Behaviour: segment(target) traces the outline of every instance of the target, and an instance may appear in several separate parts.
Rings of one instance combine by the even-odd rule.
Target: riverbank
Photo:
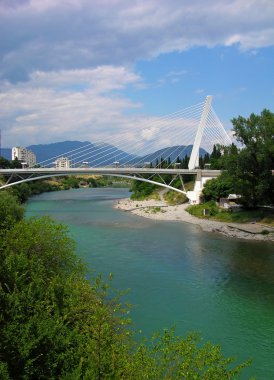
[[[181,221],[194,224],[199,225],[203,231],[220,233],[228,237],[244,239],[267,241],[274,241],[274,229],[257,223],[226,223],[207,219],[199,218],[189,214],[185,209],[190,205],[184,204],[172,206],[167,205],[164,201],[153,200],[135,201],[128,199],[121,199],[116,203],[115,208],[125,211],[144,217],[156,220],[175,221]],[[262,231],[269,231],[265,235]]]

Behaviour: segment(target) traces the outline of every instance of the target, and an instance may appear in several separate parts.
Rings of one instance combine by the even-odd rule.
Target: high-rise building
[[[31,151],[23,147],[12,147],[12,160],[15,160],[16,158],[23,164],[24,164],[29,167],[32,167],[36,165],[36,155]]]

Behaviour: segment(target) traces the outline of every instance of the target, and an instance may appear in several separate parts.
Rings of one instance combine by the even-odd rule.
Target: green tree
[[[45,378],[53,378],[65,364],[64,356],[67,352],[65,347],[72,339],[73,333],[67,327],[62,318],[62,307],[66,294],[66,285],[74,272],[75,266],[72,253],[72,242],[63,235],[61,227],[55,227],[53,223],[47,220],[20,221],[6,233],[1,250],[0,277],[0,302],[1,308],[0,355],[1,359],[9,369],[10,376],[14,379],[29,379],[42,378],[42,373]],[[64,353],[62,358],[62,348]]]
[[[187,169],[188,167],[188,165],[190,157],[187,155],[185,155],[184,159],[182,161],[182,168]]]
[[[8,160],[1,156],[0,157],[0,167],[3,168],[22,168],[22,164],[21,163],[16,156],[15,160]]]
[[[229,194],[234,193],[235,190],[234,183],[229,175],[227,175],[227,172],[223,172],[219,177],[213,179],[206,182],[202,191],[203,195],[204,201],[214,200],[217,201],[222,197],[227,197]]]
[[[179,380],[183,379],[190,380],[196,379],[201,380],[237,379],[242,369],[248,365],[248,362],[242,363],[238,365],[232,365],[233,361],[232,359],[224,357],[219,346],[215,346],[210,343],[202,344],[197,334],[190,334],[184,339],[175,335],[173,329],[169,330],[165,330],[162,334],[156,334],[145,344],[141,344],[134,355],[134,360],[133,365],[136,366],[134,372],[136,375],[132,379],[147,379],[151,380],[166,379]]]
[[[204,192],[205,199],[215,199],[222,196],[226,196],[228,191],[234,193],[241,194],[240,202],[247,207],[255,207],[259,204],[274,204],[274,177],[272,173],[274,166],[274,114],[268,110],[263,110],[260,115],[251,114],[249,118],[240,117],[232,119],[236,139],[241,144],[240,148],[233,144],[227,147],[218,145],[214,147],[210,158],[211,168],[216,169],[223,169],[226,173],[213,181],[206,184]]]
[[[19,199],[21,203],[24,203],[32,194],[31,186],[27,183],[23,183],[16,185],[11,188],[12,193]]]
[[[68,237],[64,226],[56,224],[47,218],[36,220],[35,219],[18,222],[5,236],[1,251],[0,261],[0,304],[1,308],[0,353],[3,370],[8,368],[11,379],[54,379],[73,372],[81,363],[81,376],[86,373],[92,374],[91,378],[106,378],[119,363],[119,347],[127,342],[124,330],[127,320],[120,318],[121,303],[107,291],[107,287],[98,279],[92,282],[84,278],[84,268],[74,253],[74,242]]]
[[[140,200],[144,199],[149,196],[154,192],[157,187],[156,185],[142,181],[134,180],[132,183],[131,190],[132,192],[131,199],[136,200]]]
[[[207,152],[204,156],[199,158],[199,166],[202,170],[203,169],[205,168],[205,164],[208,164],[210,161],[210,156]]]
[[[13,227],[13,225],[22,219],[24,214],[24,208],[20,205],[15,197],[10,193],[2,190],[0,193],[0,234],[5,232],[9,229]]]
[[[10,161],[1,156],[0,157],[0,168],[5,168],[3,169],[7,168],[10,168]]]
[[[220,145],[216,145],[214,144],[212,152],[210,156],[210,160],[209,161],[211,168],[212,169],[221,169],[221,164],[220,159],[222,155],[221,152],[221,147]]]
[[[268,110],[264,109],[260,115],[251,114],[249,118],[240,117],[232,119],[236,138],[242,145],[242,149],[239,149],[237,153],[232,154],[226,162],[226,169],[230,175],[235,184],[235,192],[242,194],[242,202],[247,206],[253,207],[259,204],[274,204],[274,177],[271,172],[274,167],[274,114]]]
[[[65,189],[75,188],[79,188],[79,180],[74,176],[67,176],[69,177],[65,177],[62,181],[63,186],[64,184]]]
[[[17,156],[15,159],[11,161],[10,168],[22,168],[22,164],[21,163],[18,159]]]

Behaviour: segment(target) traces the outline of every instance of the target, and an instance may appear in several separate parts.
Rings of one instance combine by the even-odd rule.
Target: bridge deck
[[[219,170],[205,170],[195,169],[191,170],[187,169],[170,168],[166,169],[156,168],[151,168],[117,167],[113,168],[109,167],[98,167],[94,168],[69,168],[65,169],[55,168],[34,168],[12,169],[0,169],[0,175],[9,175],[14,174],[21,175],[25,174],[29,175],[33,174],[54,175],[58,174],[61,175],[65,175],[72,174],[70,175],[83,174],[98,175],[102,174],[107,175],[135,175],[140,174],[144,175],[149,174],[161,174],[184,175],[188,174],[191,175],[196,175],[199,173],[201,173],[203,177],[216,177],[221,174]]]

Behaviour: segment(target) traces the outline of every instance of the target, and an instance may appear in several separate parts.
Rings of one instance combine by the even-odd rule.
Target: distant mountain
[[[32,151],[32,152],[36,154],[37,162],[40,162],[45,161],[58,156],[63,155],[65,156],[67,152],[71,152],[73,150],[78,149],[87,145],[91,143],[87,141],[82,142],[78,141],[62,141],[64,142],[59,142],[47,144],[31,145],[26,148]]]
[[[11,160],[12,157],[11,148],[1,148],[1,156],[5,158],[6,159]]]
[[[154,164],[162,158],[167,161],[169,157],[171,162],[176,161],[177,157],[182,160],[186,155],[190,156],[192,149],[192,145],[184,146],[173,146],[161,149],[142,157],[136,156],[123,151],[112,145],[106,143],[96,144],[86,141],[64,141],[48,144],[30,145],[27,148],[36,154],[38,164],[39,163],[45,162],[45,166],[52,166],[57,157],[64,156],[69,157],[70,160],[78,166],[84,162],[88,162],[90,166],[94,166],[98,165],[103,166],[111,165],[115,162],[119,162],[119,165],[141,163],[150,162]],[[1,153],[4,157],[10,160],[11,158],[11,148],[2,148]],[[199,155],[203,156],[207,153],[204,149],[200,148]]]
[[[31,145],[26,148],[30,150],[36,154],[37,162],[40,163],[47,161],[45,164],[52,166],[56,158],[62,156],[66,156],[71,160],[72,164],[74,163],[78,166],[84,162],[88,162],[90,166],[102,165],[106,166],[112,164],[117,161],[122,164],[136,159],[136,156],[127,153],[109,144],[104,143],[96,144],[86,141],[82,142],[78,141],[65,141],[49,144]]]
[[[156,160],[160,161],[161,157],[165,160],[169,160],[169,157],[171,162],[177,161],[176,160],[178,156],[180,160],[184,159],[186,155],[190,156],[192,151],[193,145],[183,146],[173,146],[161,149],[155,152],[145,156],[141,158],[143,162],[150,162],[155,165]],[[202,157],[207,153],[203,148],[199,148],[199,156]]]

